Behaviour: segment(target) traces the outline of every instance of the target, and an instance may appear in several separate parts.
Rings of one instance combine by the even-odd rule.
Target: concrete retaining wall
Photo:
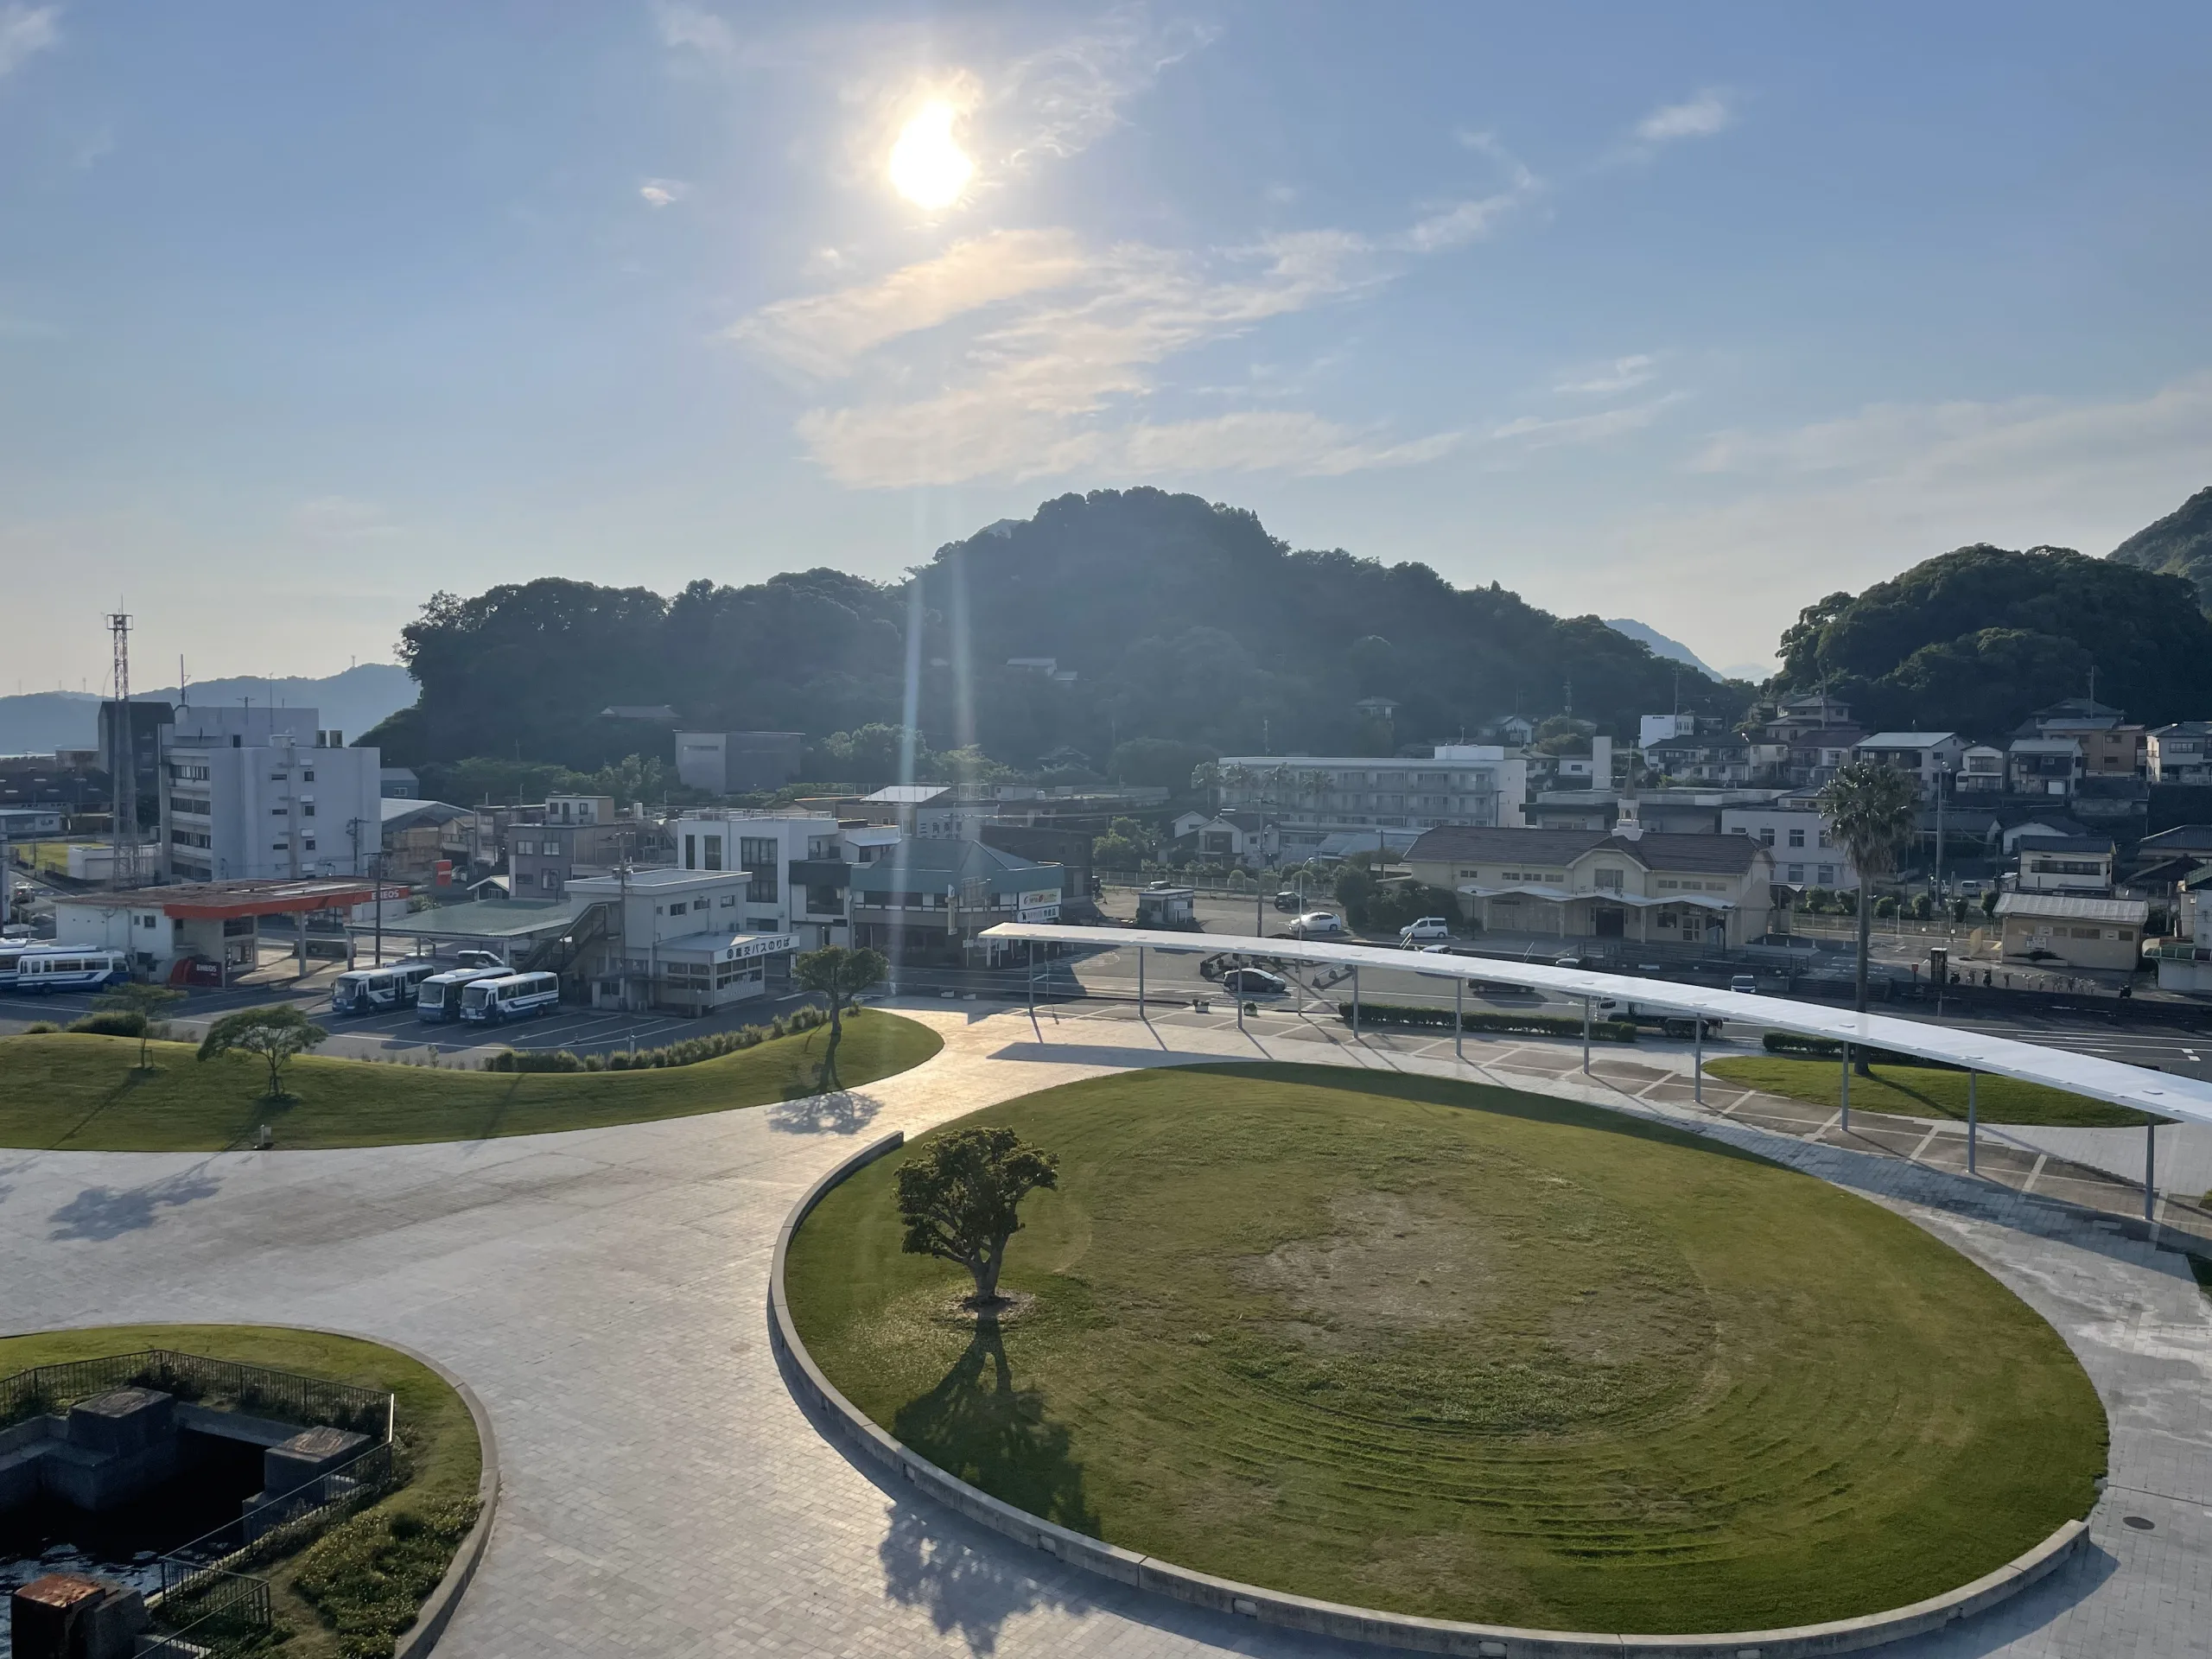
[[[1116,1582],[1280,1628],[1412,1650],[1487,1659],[1796,1659],[1863,1650],[1928,1632],[1995,1605],[2057,1568],[2087,1538],[2087,1522],[2069,1521],[2034,1549],[1972,1583],[1917,1604],[1857,1618],[1773,1630],[1671,1636],[1551,1631],[1423,1618],[1313,1599],[1224,1580],[1107,1544],[1020,1510],[950,1475],[899,1442],[853,1406],[818,1370],[798,1336],[787,1304],[784,1279],[790,1240],[827,1193],[859,1170],[904,1146],[904,1134],[894,1132],[854,1154],[819,1179],[796,1205],[776,1238],[770,1285],[770,1333],[796,1394],[838,1425],[849,1447],[868,1464],[992,1531]]]

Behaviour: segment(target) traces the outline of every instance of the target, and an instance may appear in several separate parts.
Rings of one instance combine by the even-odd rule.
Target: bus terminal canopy
[[[347,908],[375,900],[377,886],[365,879],[325,879],[234,880],[145,889],[129,895],[128,902],[158,907],[167,916],[181,919],[209,920]]]
[[[1656,979],[1508,960],[1410,951],[1386,947],[1206,933],[1008,923],[988,929],[981,938],[1071,945],[1101,950],[1139,947],[1181,955],[1231,953],[1319,965],[1344,965],[1414,974],[1424,978],[1521,988],[1575,999],[1612,998],[1667,1013],[1700,1015],[1874,1048],[2044,1085],[2173,1119],[2212,1125],[2212,1084],[2031,1043],[1885,1015],[1866,1014],[1790,999],[1709,989]]]

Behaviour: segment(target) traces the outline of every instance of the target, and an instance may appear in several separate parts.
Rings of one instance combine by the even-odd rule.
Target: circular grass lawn
[[[1250,1065],[1133,1072],[1037,1093],[961,1121],[1007,1125],[1060,1157],[1060,1188],[1027,1199],[1003,1282],[1036,1300],[1007,1324],[979,1327],[958,1314],[963,1271],[900,1252],[893,1155],[831,1192],[792,1241],[786,1287],[799,1332],[826,1375],[874,1421],[951,1472],[1024,1509],[1137,1552],[1285,1592],[1426,1616],[1565,1630],[1665,1633],[1761,1629],[1872,1613],[1949,1590],[1997,1567],[2089,1510],[2107,1454],[2103,1412],[2080,1365],[2050,1325],[1980,1268],[1899,1216],[1815,1179],[1707,1141],[1598,1109],[1503,1090],[1332,1068]]]

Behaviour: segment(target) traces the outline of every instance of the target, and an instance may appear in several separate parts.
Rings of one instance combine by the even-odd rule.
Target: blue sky
[[[761,6],[686,4],[0,3],[0,592],[11,615],[9,683],[99,686],[106,652],[99,618],[119,596],[139,617],[140,675],[326,671],[380,658],[426,594],[555,573],[661,588],[828,563],[887,579],[952,537],[1066,491],[1151,482],[1254,508],[1290,543],[1429,563],[1459,582],[1499,581],[1554,610],[1640,617],[1723,665],[1763,661],[1798,607],[1969,540],[2108,547],[2212,480],[2212,110],[2200,87],[2212,22],[2205,7],[1617,5]],[[925,209],[892,188],[888,157],[906,124],[933,105],[974,169],[957,200]]]

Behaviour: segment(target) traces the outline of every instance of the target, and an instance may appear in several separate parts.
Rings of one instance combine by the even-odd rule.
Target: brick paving
[[[9,1329],[152,1319],[298,1322],[391,1338],[437,1356],[483,1395],[499,1439],[506,1491],[488,1556],[440,1649],[460,1659],[614,1654],[1132,1656],[1371,1654],[1376,1650],[1298,1637],[1103,1584],[872,1483],[810,1425],[784,1385],[766,1340],[766,1276],[774,1232],[800,1191],[861,1139],[896,1127],[915,1132],[989,1102],[1128,1066],[1261,1057],[1480,1077],[1662,1117],[1804,1169],[1899,1210],[1970,1254],[2045,1314],[2082,1357],[2113,1422],[2112,1484],[2093,1516],[2093,1545],[2054,1578],[1981,1620],[1888,1651],[1910,1656],[2212,1655],[2212,1310],[2160,1232],[2122,1221],[2128,1191],[2093,1171],[1985,1141],[1980,1179],[1963,1177],[1963,1135],[1905,1120],[1856,1120],[1848,1141],[1818,1109],[1708,1084],[1704,1109],[1692,1101],[1686,1058],[1666,1045],[1605,1053],[1586,1080],[1575,1045],[1469,1041],[1462,1071],[1447,1039],[1382,1035],[1186,1015],[971,1014],[917,1008],[948,1037],[938,1059],[842,1100],[493,1142],[308,1153],[188,1154],[0,1154],[0,1319]],[[2111,1214],[2051,1201],[2075,1190]]]

